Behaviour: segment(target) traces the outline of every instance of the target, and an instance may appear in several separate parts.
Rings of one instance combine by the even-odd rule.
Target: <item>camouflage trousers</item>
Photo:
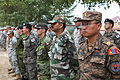
[[[30,64],[25,63],[25,66],[27,74],[29,80],[38,80],[37,75],[37,70],[36,63],[28,63]]]
[[[75,78],[71,78],[66,76],[51,76],[51,80],[77,80]]]
[[[16,53],[17,55],[18,62],[18,66],[20,70],[22,77],[27,78],[27,74],[25,70],[25,66],[23,62],[23,56],[18,53]]]
[[[20,74],[20,71],[18,65],[17,59],[16,55],[13,55],[9,57],[9,59],[10,63],[16,74]]]
[[[50,75],[46,76],[48,75],[38,75],[38,80],[51,80]]]

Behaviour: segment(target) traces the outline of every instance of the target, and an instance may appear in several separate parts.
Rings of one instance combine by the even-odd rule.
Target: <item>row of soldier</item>
[[[9,70],[9,74],[15,73],[15,76],[14,74],[16,80],[119,80],[120,78],[120,50],[119,52],[120,44],[120,35],[112,30],[114,23],[111,19],[106,19],[104,22],[106,31],[104,35],[101,35],[100,30],[102,25],[101,23],[102,17],[102,13],[94,11],[87,11],[83,13],[83,18],[78,18],[78,17],[74,19],[75,25],[74,31],[71,35],[65,28],[66,28],[66,23],[63,17],[61,16],[55,16],[52,21],[48,21],[48,22],[51,26],[49,27],[48,28],[46,24],[41,23],[36,25],[34,29],[32,31],[32,25],[28,23],[23,24],[23,25],[18,27],[17,30],[16,30],[18,34],[16,36],[16,32],[10,29],[7,33],[10,39],[7,39],[11,41],[9,41],[8,52],[9,60],[12,66],[12,68],[7,70]]]

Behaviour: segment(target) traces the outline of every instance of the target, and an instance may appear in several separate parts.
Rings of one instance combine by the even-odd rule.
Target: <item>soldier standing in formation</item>
[[[33,33],[31,33],[32,26],[31,25],[26,23],[27,24],[23,24],[23,33],[27,36],[25,37],[23,43],[24,41],[24,52],[23,61],[25,65],[27,74],[28,74],[28,79],[31,80],[38,80],[37,77],[37,54],[36,50],[37,46],[38,43],[36,38]]]
[[[74,21],[75,25],[74,31],[73,32],[73,36],[72,34],[76,48],[78,48],[82,40],[83,41],[85,39],[85,37],[84,39],[81,33],[81,28],[82,26],[81,25],[82,21],[81,23],[81,18],[79,17],[75,17]]]
[[[48,21],[48,23],[50,23],[52,27],[51,29],[56,33],[56,36],[53,37],[53,40],[52,45],[50,49],[49,55],[50,57],[50,66],[51,76],[51,80],[75,80],[75,76],[74,67],[74,65],[73,67],[74,63],[77,63],[77,57],[75,61],[74,57],[76,53],[76,50],[74,44],[74,42],[72,38],[68,33],[69,32],[65,31],[66,23],[62,16],[55,16],[52,21]]]
[[[23,26],[19,26],[17,29],[17,31],[19,35],[19,37],[17,41],[16,48],[16,53],[18,61],[18,65],[22,76],[22,80],[27,80],[27,74],[25,70],[25,64],[23,62],[23,48],[24,50],[23,38],[25,38],[25,36],[22,31],[23,31]]]
[[[113,20],[109,19],[105,19],[104,23],[105,23],[104,27],[106,30],[104,34],[105,38],[106,37],[116,44],[116,45],[120,50],[120,35],[116,32],[112,30],[114,25],[114,24]]]
[[[16,46],[17,40],[15,36],[14,38],[14,32],[11,30],[9,30],[8,33],[7,33],[10,39],[9,49],[9,53],[8,54],[10,63],[12,67],[11,71],[13,71],[11,72],[15,71],[15,76],[16,76],[15,80],[19,80],[21,78],[20,71],[18,65],[16,54]]]
[[[48,52],[51,45],[51,37],[50,39],[47,35],[46,37],[46,33],[47,29],[48,29],[46,24],[41,23],[37,25],[36,30],[37,28],[37,33],[40,38],[38,46],[37,51],[38,56],[37,57],[38,73],[40,80],[50,80],[50,59],[48,55]]]
[[[80,79],[78,80],[120,80],[120,57],[120,52],[114,43],[113,43],[108,39],[100,34],[100,32],[99,32],[101,27],[102,13],[94,11],[87,11],[83,13],[82,32],[84,37],[87,37],[88,39],[84,41],[80,44],[80,46],[78,50],[78,58],[80,70]]]

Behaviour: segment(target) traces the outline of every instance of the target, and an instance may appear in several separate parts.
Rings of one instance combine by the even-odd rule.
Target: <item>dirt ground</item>
[[[14,80],[12,76],[9,74],[8,73],[8,68],[10,68],[10,63],[9,62],[8,55],[7,51],[4,50],[0,48],[0,80]]]

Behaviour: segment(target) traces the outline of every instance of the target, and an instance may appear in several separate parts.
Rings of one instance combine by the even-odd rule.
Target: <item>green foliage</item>
[[[69,9],[72,5],[74,2],[74,0],[0,0],[0,25],[4,26],[7,25],[13,25],[15,26],[20,25],[24,22],[30,22],[34,21],[39,23],[40,22],[47,22],[47,21],[52,19],[55,15],[59,15],[59,14],[64,16],[68,16],[69,18],[68,14],[70,15],[69,13],[73,10],[74,6],[72,9]]]
[[[118,0],[82,0],[82,3],[80,4],[83,4],[88,7],[89,10],[94,7],[98,6],[99,7],[105,5],[104,9],[106,9],[110,8],[110,4],[115,1],[117,3],[119,4],[117,5],[120,5],[120,1]],[[81,0],[79,0],[79,1],[80,1]]]

